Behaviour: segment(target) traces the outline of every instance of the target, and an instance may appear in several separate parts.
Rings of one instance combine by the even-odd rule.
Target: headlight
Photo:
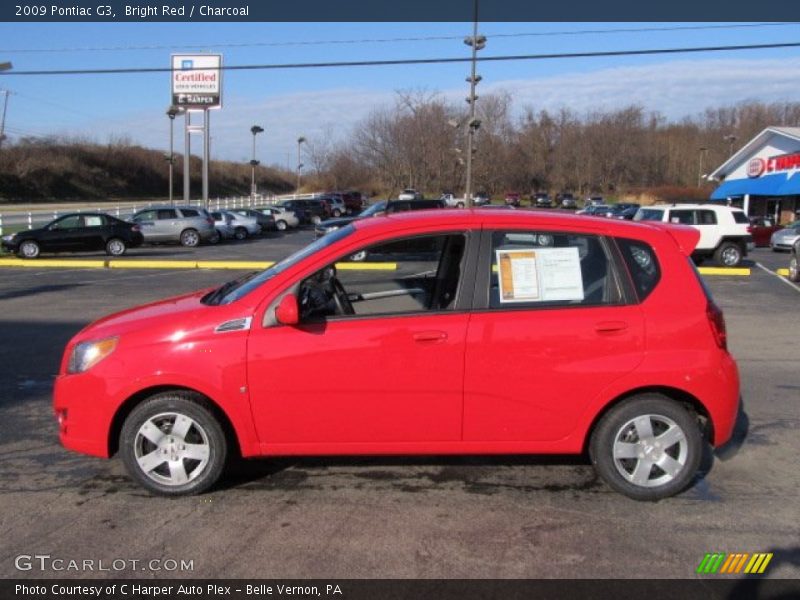
[[[101,361],[112,353],[116,347],[118,342],[117,336],[100,340],[83,342],[75,346],[70,357],[68,367],[68,373],[81,373],[86,371]]]
[[[16,234],[9,234],[11,235],[6,235],[2,237],[2,240],[7,242],[11,242],[14,238]]]

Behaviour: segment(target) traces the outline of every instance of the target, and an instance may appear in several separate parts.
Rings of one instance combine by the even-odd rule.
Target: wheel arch
[[[142,389],[128,397],[118,408],[112,420],[108,435],[108,455],[112,456],[118,452],[119,446],[119,440],[123,425],[129,414],[140,404],[152,396],[161,393],[173,391],[178,392],[187,392],[197,395],[201,400],[200,404],[211,411],[218,420],[230,445],[231,453],[237,456],[241,456],[241,449],[239,439],[235,429],[229,417],[220,405],[203,393],[189,387],[176,385],[158,385]]]
[[[608,412],[627,399],[640,394],[651,393],[660,394],[682,405],[693,413],[698,419],[703,435],[713,442],[714,436],[713,422],[707,409],[698,398],[684,390],[669,386],[645,386],[626,391],[609,401],[594,417],[584,434],[583,447],[583,454],[588,453],[591,437],[600,421]]]

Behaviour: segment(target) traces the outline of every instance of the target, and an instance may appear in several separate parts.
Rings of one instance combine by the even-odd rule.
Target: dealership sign
[[[171,78],[171,91],[172,105],[192,109],[201,109],[221,107],[221,67],[222,57],[218,54],[204,54],[194,55],[178,54],[172,55]]]
[[[796,170],[800,168],[800,152],[796,153],[788,154],[765,158],[752,158],[748,164],[747,171],[747,177],[756,178],[765,173],[773,173]]]

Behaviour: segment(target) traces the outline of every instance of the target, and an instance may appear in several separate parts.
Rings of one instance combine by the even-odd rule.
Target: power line
[[[378,43],[389,43],[462,40],[463,36],[431,36],[379,38],[316,40],[300,40],[276,42],[225,42],[212,44],[172,45],[155,45],[88,47],[0,49],[1,53],[54,53],[77,52],[133,51],[226,48],[311,46],[328,45],[348,45]],[[760,23],[744,23],[713,25],[697,25],[629,28],[570,30],[543,32],[522,32],[485,34],[492,38],[543,37],[595,35],[605,35],[610,34],[716,30],[790,26],[800,24],[800,22],[764,22]]]
[[[738,51],[800,47],[800,41],[768,44],[694,47],[565,53],[487,56],[477,58],[482,62],[495,62],[525,60],[540,60],[632,56],[691,53]],[[472,61],[471,57],[447,57],[440,58],[348,61],[330,62],[258,64],[250,65],[222,65],[219,70],[233,71],[320,68],[435,64],[463,63]],[[134,67],[128,68],[79,69],[47,70],[13,70],[0,72],[0,77],[17,76],[58,75],[132,74],[173,72],[171,67]],[[204,70],[198,67],[193,69],[180,70]]]

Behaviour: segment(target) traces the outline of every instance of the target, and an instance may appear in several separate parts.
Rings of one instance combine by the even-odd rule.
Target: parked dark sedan
[[[360,219],[385,215],[394,213],[428,209],[441,209],[446,207],[445,201],[441,200],[392,200],[388,201],[380,201],[374,204],[356,216],[328,220],[317,224],[315,228],[315,239]]]
[[[65,252],[103,250],[110,256],[122,256],[128,248],[140,246],[145,241],[137,224],[127,222],[103,213],[74,213],[59,217],[42,228],[23,231],[3,237],[2,244],[3,248],[24,258],[36,258],[43,252]]]

